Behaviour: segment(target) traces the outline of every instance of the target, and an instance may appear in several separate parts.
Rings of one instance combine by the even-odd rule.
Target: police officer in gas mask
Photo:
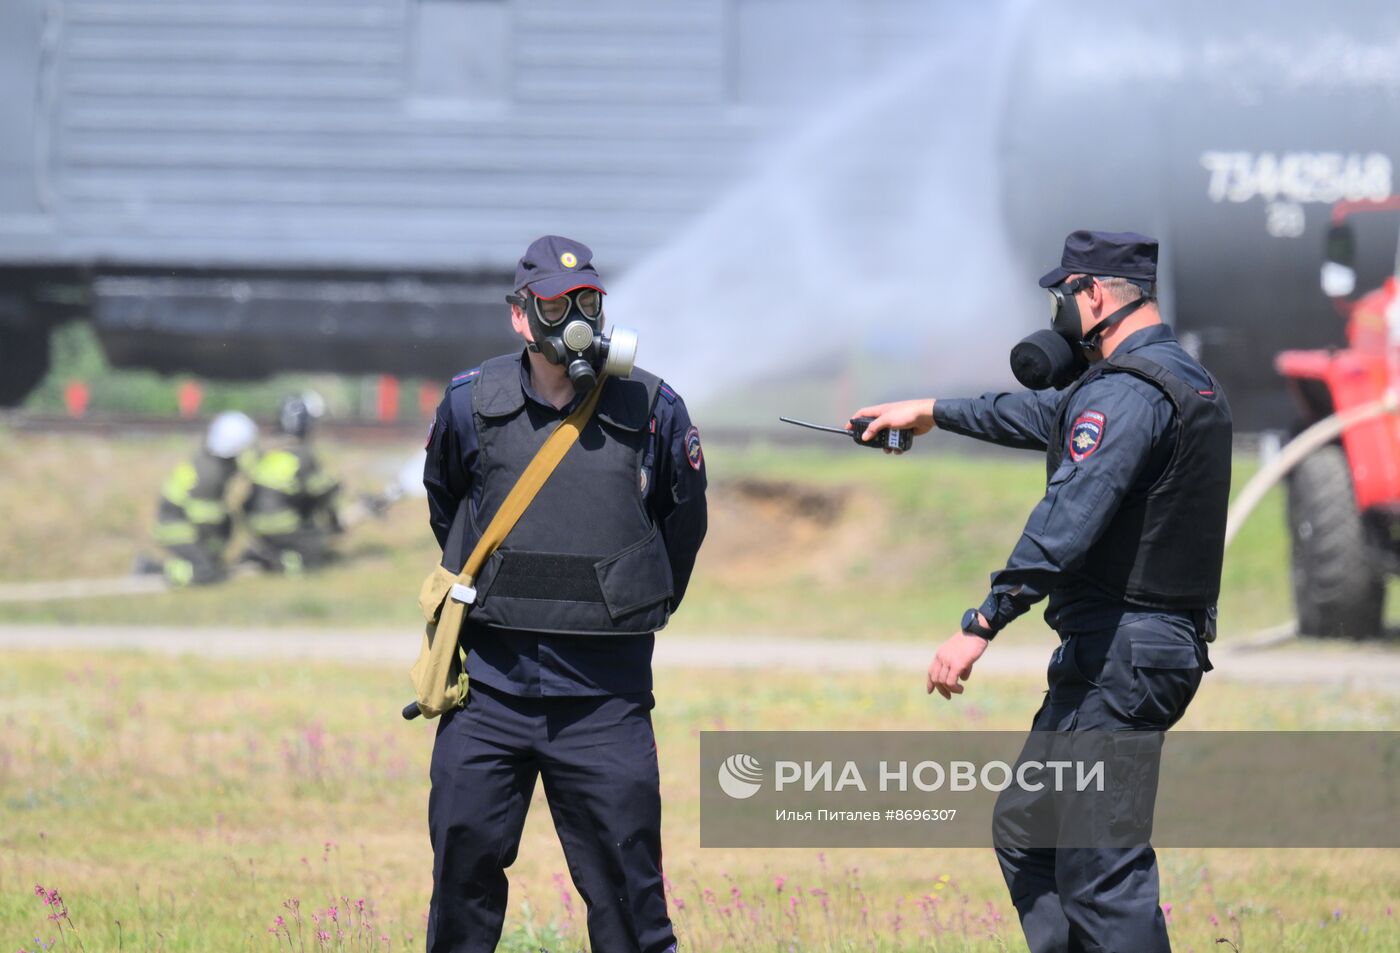
[[[980,607],[967,609],[955,634],[941,645],[927,671],[926,689],[952,700],[998,632],[1040,600],[1048,598],[1045,620],[1061,637],[1048,669],[1049,690],[1032,723],[1032,745],[1040,732],[1164,731],[1181,717],[1209,666],[1206,643],[1213,639],[1230,478],[1232,415],[1214,377],[1184,350],[1160,318],[1155,297],[1157,242],[1140,234],[1076,231],[1065,242],[1061,265],[1040,279],[1050,296],[1052,325],[1020,341],[1011,352],[1012,371],[1027,390],[973,398],[908,401],[863,408],[853,416],[874,416],[868,435],[886,427],[943,430],[1006,446],[1046,453],[1047,489]],[[1154,953],[1170,950],[1160,906],[1155,856],[1144,834],[1138,847],[1038,847],[1017,836],[1056,809],[1043,795],[1025,795],[1012,786],[999,799],[996,833],[999,859],[1031,951],[1114,950]]]
[[[547,235],[531,244],[519,262],[510,302],[512,326],[523,342],[523,351],[493,358],[453,379],[431,425],[424,476],[431,526],[443,551],[443,565],[456,573],[545,437],[591,392],[602,387],[592,419],[475,581],[476,594],[461,635],[470,690],[464,706],[443,714],[432,757],[429,826],[436,859],[427,937],[429,953],[495,950],[507,905],[507,878],[536,781],[541,778],[574,882],[587,906],[591,948],[610,953],[662,953],[675,947],[661,877],[659,775],[651,720],[653,636],[681,602],[706,528],[705,471],[700,437],[679,395],[658,377],[632,365],[637,335],[604,325],[604,286],[587,245]]]

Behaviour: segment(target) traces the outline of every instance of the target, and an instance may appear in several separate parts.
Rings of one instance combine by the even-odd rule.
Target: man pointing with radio
[[[909,401],[864,408],[855,416],[873,416],[867,435],[885,428],[941,429],[1006,446],[1046,452],[1047,488],[981,606],[966,611],[957,631],[940,646],[926,673],[926,689],[951,700],[999,631],[1047,596],[1046,621],[1062,638],[1048,666],[1049,692],[1033,720],[1032,731],[1165,731],[1181,717],[1210,666],[1205,645],[1214,637],[1230,479],[1232,427],[1229,406],[1212,376],[1182,348],[1159,315],[1155,299],[1157,242],[1138,234],[1078,231],[1066,238],[1061,265],[1040,280],[1051,296],[1053,326],[1028,336],[1011,351],[1012,370],[1027,390],[968,399]],[[1080,950],[1164,953],[1170,949],[1158,897],[1156,858],[1150,846],[1117,849],[1015,846],[998,839],[998,857],[1032,952]],[[998,821],[1011,831],[1042,804],[1004,796],[998,805]]]

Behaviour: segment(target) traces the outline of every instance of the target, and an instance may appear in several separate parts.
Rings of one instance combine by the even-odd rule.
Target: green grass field
[[[424,816],[433,725],[400,721],[406,673],[326,664],[174,660],[129,654],[10,653],[0,671],[0,950],[152,951],[421,950],[431,867]],[[919,673],[822,675],[787,672],[659,670],[655,718],[664,784],[666,861],[673,912],[686,949],[710,951],[1016,950],[1024,947],[990,850],[701,850],[698,845],[698,731],[709,729],[1020,729],[1028,723],[1043,687],[1035,680],[982,678],[954,705],[924,696]],[[669,631],[692,634],[773,634],[845,639],[941,640],[999,567],[1044,483],[1039,459],[921,453],[893,459],[843,446],[829,451],[707,447],[713,527],[685,605]],[[1177,949],[1206,953],[1223,936],[1242,950],[1400,953],[1395,913],[1400,851],[1176,851],[1163,853],[1161,874]],[[145,540],[164,472],[191,449],[190,438],[92,438],[1,433],[0,582],[123,574]],[[345,563],[312,578],[249,578],[215,588],[136,598],[0,605],[0,621],[189,625],[252,626],[403,628],[406,647],[418,641],[417,585],[437,557],[417,500],[349,536]],[[1385,728],[1400,725],[1400,695],[1339,687],[1249,686],[1208,681],[1181,728]],[[562,953],[583,947],[582,910],[538,795],[516,868],[506,950]],[[1223,641],[1291,618],[1283,508],[1275,492],[1226,557]],[[355,492],[382,486],[412,446],[326,446],[326,459]],[[1049,640],[1038,616],[1020,620],[1002,640]]]
[[[73,658],[54,653],[13,654],[0,674],[0,942],[25,951],[56,941],[60,950],[275,951],[289,942],[269,932],[279,915],[292,927],[295,949],[420,950],[431,863],[425,827],[426,773],[434,725],[398,719],[405,674],[361,668],[154,659],[130,654]],[[698,847],[698,731],[791,725],[811,729],[1022,728],[1039,700],[1038,685],[1026,679],[974,682],[960,705],[929,699],[907,673],[817,678],[796,674],[659,671],[656,723],[665,803],[664,838],[672,908],[686,948],[706,951],[797,950],[999,950],[1024,948],[990,850],[703,850]],[[1162,855],[1163,892],[1177,949],[1207,951],[1221,935],[1248,951],[1400,951],[1400,928],[1393,917],[1400,851],[1172,850]],[[1342,728],[1400,724],[1400,695],[1214,686],[1209,681],[1181,727]],[[582,913],[538,791],[513,880],[509,950],[571,951],[581,947]],[[59,891],[69,919],[51,922],[34,886]]]
[[[850,448],[781,450],[761,446],[742,450],[707,446],[712,527],[684,609],[673,622],[674,631],[789,634],[844,639],[929,639],[938,637],[985,594],[989,574],[1002,565],[1029,511],[1043,490],[1043,466],[1036,454],[991,457],[922,452],[895,459]],[[121,575],[146,542],[158,486],[167,470],[191,450],[191,438],[95,438],[0,433],[0,466],[6,474],[0,513],[7,544],[0,552],[0,581]],[[410,500],[345,539],[346,562],[312,579],[244,579],[216,588],[137,598],[34,604],[0,603],[0,622],[38,621],[208,625],[417,626],[416,597],[419,582],[437,560],[422,501]],[[1286,534],[1278,492],[1264,503],[1228,554],[1221,610],[1223,639],[1291,619]],[[373,445],[325,446],[328,464],[354,493],[381,487],[413,447]],[[1003,638],[1046,638],[1038,613],[1030,613]],[[1237,470],[1237,487],[1253,468],[1246,460]]]

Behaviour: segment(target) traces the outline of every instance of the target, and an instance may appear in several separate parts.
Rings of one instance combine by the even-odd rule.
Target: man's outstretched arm
[[[1045,450],[1062,394],[1055,391],[1020,391],[1007,393],[989,393],[976,398],[951,398],[902,401],[864,407],[854,413],[852,417],[875,417],[865,433],[870,437],[885,428],[912,429],[916,436],[927,434],[933,427],[1016,449]]]

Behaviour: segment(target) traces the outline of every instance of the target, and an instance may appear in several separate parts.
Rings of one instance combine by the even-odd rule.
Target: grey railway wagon
[[[19,400],[45,372],[49,328],[59,320],[91,319],[115,363],[237,377],[290,368],[444,374],[504,342],[501,297],[515,258],[530,239],[547,230],[586,237],[613,273],[626,268],[702,211],[755,161],[756,144],[790,119],[792,106],[868,72],[891,51],[918,41],[919,4],[900,0],[209,0],[3,0],[0,20],[0,400]]]
[[[938,319],[953,291],[976,283],[1026,287],[1073,227],[1138,228],[1163,239],[1163,308],[1221,377],[1241,423],[1284,426],[1287,402],[1270,363],[1276,350],[1340,343],[1342,327],[1316,282],[1332,202],[1393,197],[1400,152],[1400,7],[1391,0],[1248,0],[1126,4],[1109,0],[246,0],[0,0],[0,403],[19,400],[44,373],[49,328],[62,319],[92,320],[115,363],[237,377],[297,368],[445,375],[506,344],[502,297],[518,251],[542,232],[569,233],[592,243],[608,273],[652,276],[675,235],[711,235],[712,208],[725,228],[711,240],[742,253],[708,274],[718,284],[743,271],[758,293],[840,281],[842,300],[801,298],[745,346],[783,351],[784,336],[838,342],[883,293],[916,306],[930,346],[901,350],[955,371],[966,365]],[[769,187],[775,172],[820,183],[739,214],[723,197]],[[803,255],[815,210],[835,251]],[[1390,275],[1396,255],[1393,239],[1369,249]],[[867,98],[878,105],[858,124],[845,121]]]

